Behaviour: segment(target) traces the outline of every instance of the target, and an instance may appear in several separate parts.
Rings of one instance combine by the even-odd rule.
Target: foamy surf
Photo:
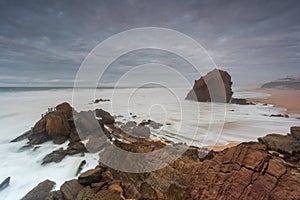
[[[76,110],[92,110],[96,108],[102,108],[115,115],[123,115],[115,120],[123,122],[131,120],[138,122],[150,119],[164,124],[163,129],[152,129],[153,137],[200,146],[224,145],[233,142],[256,141],[258,137],[264,136],[268,133],[288,133],[290,126],[299,125],[298,115],[294,115],[290,118],[282,118],[268,117],[272,114],[277,114],[285,112],[285,110],[268,105],[259,104],[242,106],[242,105],[227,104],[224,111],[224,104],[215,104],[213,111],[210,104],[184,100],[187,90],[180,88],[175,88],[177,97],[168,93],[162,88],[141,88],[134,95],[132,101],[126,101],[133,90],[129,88],[124,88],[116,90],[112,99],[112,89],[98,89],[95,94],[95,98],[111,99],[114,101],[91,104],[93,99],[86,98],[93,90],[84,89],[80,90],[80,104],[76,105]],[[78,167],[82,160],[88,161],[83,171],[96,166],[97,162],[97,154],[86,154],[83,158],[79,155],[68,156],[59,163],[52,163],[42,166],[42,157],[53,151],[68,144],[56,145],[49,142],[40,145],[36,150],[30,149],[20,151],[21,147],[25,145],[26,141],[11,143],[9,141],[30,129],[47,109],[65,101],[72,102],[72,89],[6,92],[1,92],[0,101],[0,124],[1,128],[0,149],[2,153],[0,165],[0,182],[10,175],[11,179],[10,186],[0,192],[1,199],[20,199],[29,191],[40,182],[47,179],[57,182],[56,189],[65,181],[74,178]],[[262,98],[265,94],[250,92],[237,92],[234,96],[244,98]],[[207,129],[211,124],[222,127],[221,134],[212,133],[206,134]],[[211,114],[215,114],[215,119],[211,120]],[[196,111],[199,106],[200,112]]]

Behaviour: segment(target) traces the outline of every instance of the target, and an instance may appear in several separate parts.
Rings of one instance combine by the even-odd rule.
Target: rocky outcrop
[[[232,96],[233,92],[231,88],[232,84],[231,77],[228,73],[228,72],[222,70],[214,69],[214,70],[210,72],[206,75],[195,81],[194,85],[191,91],[187,94],[186,99],[190,100],[194,100],[202,102],[229,102]]]
[[[96,152],[101,150],[107,142],[107,138],[111,133],[103,125],[112,125],[115,121],[114,117],[107,112],[101,109],[96,109],[95,112],[91,111],[83,111],[78,113],[67,103],[62,103],[51,109],[36,123],[32,129],[13,140],[10,142],[17,142],[27,138],[29,140],[28,144],[23,147],[22,150],[34,148],[34,146],[51,140],[56,144],[61,144],[69,140],[68,148],[64,149],[59,149],[54,151],[43,158],[42,164],[46,164],[50,162],[60,162],[65,156],[70,155],[87,152],[87,148],[91,152]],[[88,140],[86,147],[80,142],[83,140]]]
[[[299,158],[295,158],[291,163],[290,158],[282,156],[273,152],[282,149],[271,147],[264,142],[248,142],[224,150],[220,152],[214,152],[201,159],[199,156],[203,149],[195,147],[190,147],[179,159],[165,167],[156,171],[138,174],[122,172],[106,166],[100,163],[96,168],[81,174],[77,180],[67,181],[55,194],[63,194],[63,199],[142,199],[165,200],[220,199],[300,199],[300,183]],[[130,143],[125,143],[118,141],[114,142],[119,148],[136,153],[157,151],[166,145],[171,145],[158,141],[141,139],[136,142]],[[284,137],[298,141],[300,127],[291,127],[291,134]],[[272,143],[282,142],[279,139]],[[129,157],[126,162],[131,162]],[[113,155],[108,152],[107,155]],[[114,156],[113,159],[119,159]]]
[[[54,186],[55,186],[55,184],[54,182],[49,180],[46,180],[40,183],[28,193],[21,199],[23,200],[45,200]]]
[[[274,134],[270,134],[260,138],[258,140],[266,146],[268,150],[270,150],[272,153],[277,154],[281,157],[290,162],[300,166],[298,162],[300,159],[300,127],[291,127],[290,134],[286,135]]]
[[[38,199],[42,197],[47,200],[64,199],[70,200],[97,199],[117,200],[134,199],[172,200],[213,199],[300,199],[300,127],[291,127],[291,133],[287,135],[272,134],[259,138],[259,142],[249,142],[217,152],[197,147],[189,147],[181,143],[176,144],[169,142],[154,140],[147,137],[132,136],[112,122],[111,115],[105,111],[99,109],[96,113],[96,119],[93,111],[86,111],[78,113],[70,117],[70,111],[65,104],[60,110],[68,110],[64,115],[68,120],[68,124],[70,129],[69,140],[75,123],[79,134],[88,141],[85,147],[80,141],[70,142],[67,149],[59,149],[46,156],[43,160],[44,164],[51,162],[58,162],[67,155],[71,155],[92,149],[96,152],[105,147],[105,151],[100,151],[99,156],[108,166],[100,163],[94,168],[80,174],[78,178],[65,182],[58,191],[50,192],[51,183],[47,182],[40,185],[23,198]],[[160,159],[164,164],[166,156],[175,156],[175,151],[163,151],[169,147],[175,147],[178,151],[182,148],[186,150],[180,158],[176,157],[175,161],[156,171],[141,173],[132,173],[124,172],[109,167],[122,160],[121,165],[126,168],[140,166],[147,168],[143,163],[132,162],[137,153],[146,153],[161,150]],[[144,128],[138,135],[149,136],[149,127],[152,121],[145,121],[138,125],[133,121],[125,124],[123,128],[126,127],[133,132],[137,127]],[[117,152],[115,147],[132,153],[125,156]],[[99,128],[105,134],[98,135]],[[49,129],[45,129],[48,137],[54,139],[47,134]]]
[[[49,140],[53,140],[53,142],[57,144],[61,144],[68,140],[69,136],[70,136],[71,128],[68,120],[72,120],[73,113],[72,112],[72,107],[67,103],[62,103],[56,107],[56,110],[49,112],[42,117],[35,125],[32,130],[32,132],[28,137],[30,144],[34,145],[43,143]]]

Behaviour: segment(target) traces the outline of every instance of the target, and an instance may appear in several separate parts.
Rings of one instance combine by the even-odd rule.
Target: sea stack
[[[231,87],[232,85],[231,77],[228,72],[218,69],[214,69],[208,73],[204,76],[197,80],[196,79],[193,87],[187,95],[185,99],[192,100],[203,102],[222,102],[226,103],[230,102],[233,92]]]

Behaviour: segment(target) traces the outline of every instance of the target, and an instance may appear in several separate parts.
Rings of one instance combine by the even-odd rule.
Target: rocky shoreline
[[[80,174],[80,165],[78,171],[80,177],[65,182],[58,191],[52,191],[55,183],[47,179],[23,197],[24,200],[37,200],[41,199],[54,200],[78,200],[89,199],[114,200],[135,199],[146,200],[219,199],[300,199],[300,127],[292,127],[289,135],[272,134],[259,138],[257,142],[242,143],[238,145],[219,152],[197,147],[189,147],[184,144],[175,144],[171,142],[150,139],[150,124],[156,127],[164,124],[149,121],[139,124],[129,122],[119,125],[111,114],[101,109],[90,111],[77,112],[67,103],[62,103],[36,123],[32,130],[11,142],[14,142],[27,138],[29,147],[35,148],[47,140],[57,144],[69,141],[68,148],[54,151],[43,159],[43,165],[52,162],[59,162],[66,156],[78,153],[83,154],[89,151],[97,152],[106,147],[106,152],[98,155],[113,161],[119,159],[113,150],[109,148],[109,144],[113,144],[118,147],[129,152],[140,153],[154,152],[166,146],[187,149],[183,155],[167,166],[155,171],[142,173],[130,173],[117,170],[105,165],[100,162],[95,168]],[[131,157],[126,157],[124,164],[138,165],[142,163],[132,163]],[[168,156],[171,154],[166,152],[161,156]],[[102,136],[96,133],[101,130]]]

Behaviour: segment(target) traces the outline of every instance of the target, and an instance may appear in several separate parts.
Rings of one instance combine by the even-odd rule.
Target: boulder
[[[267,135],[258,139],[261,143],[265,144],[268,149],[279,152],[280,153],[288,154],[292,155],[295,152],[300,152],[300,142],[292,135],[294,134],[286,135],[274,134],[270,134],[268,135]]]
[[[206,75],[195,81],[194,85],[191,91],[187,94],[186,99],[190,100],[194,100],[202,102],[229,102],[231,98],[233,93],[231,88],[232,84],[231,77],[228,73],[228,72],[222,70],[214,69],[214,70],[210,72]]]
[[[95,111],[96,117],[101,118],[100,123],[105,124],[112,124],[116,121],[115,120],[113,116],[111,116],[109,112],[105,111],[102,109],[96,109]]]
[[[29,135],[28,138],[31,144],[40,144],[47,141],[52,139],[55,143],[59,144],[63,143],[68,139],[70,134],[70,129],[71,131],[69,124],[66,114],[62,113],[58,111],[54,111],[47,114],[41,119],[36,123],[32,130],[32,134]]]
[[[40,183],[34,188],[23,197],[22,200],[45,200],[54,186],[55,184],[55,182],[48,180],[46,180]]]
[[[92,169],[85,172],[81,174],[78,178],[78,182],[83,185],[89,185],[95,182],[99,182],[101,180],[102,170],[103,169],[97,168],[96,169]]]
[[[42,161],[42,165],[44,165],[51,162],[55,162],[57,163],[61,161],[67,154],[65,150],[62,149],[64,148],[59,148],[61,149],[56,150],[51,153],[50,153],[44,157]]]
[[[77,180],[73,179],[74,180],[67,181],[61,186],[60,191],[62,192],[63,196],[66,200],[75,200],[78,194],[84,187],[84,186],[78,183]]]

